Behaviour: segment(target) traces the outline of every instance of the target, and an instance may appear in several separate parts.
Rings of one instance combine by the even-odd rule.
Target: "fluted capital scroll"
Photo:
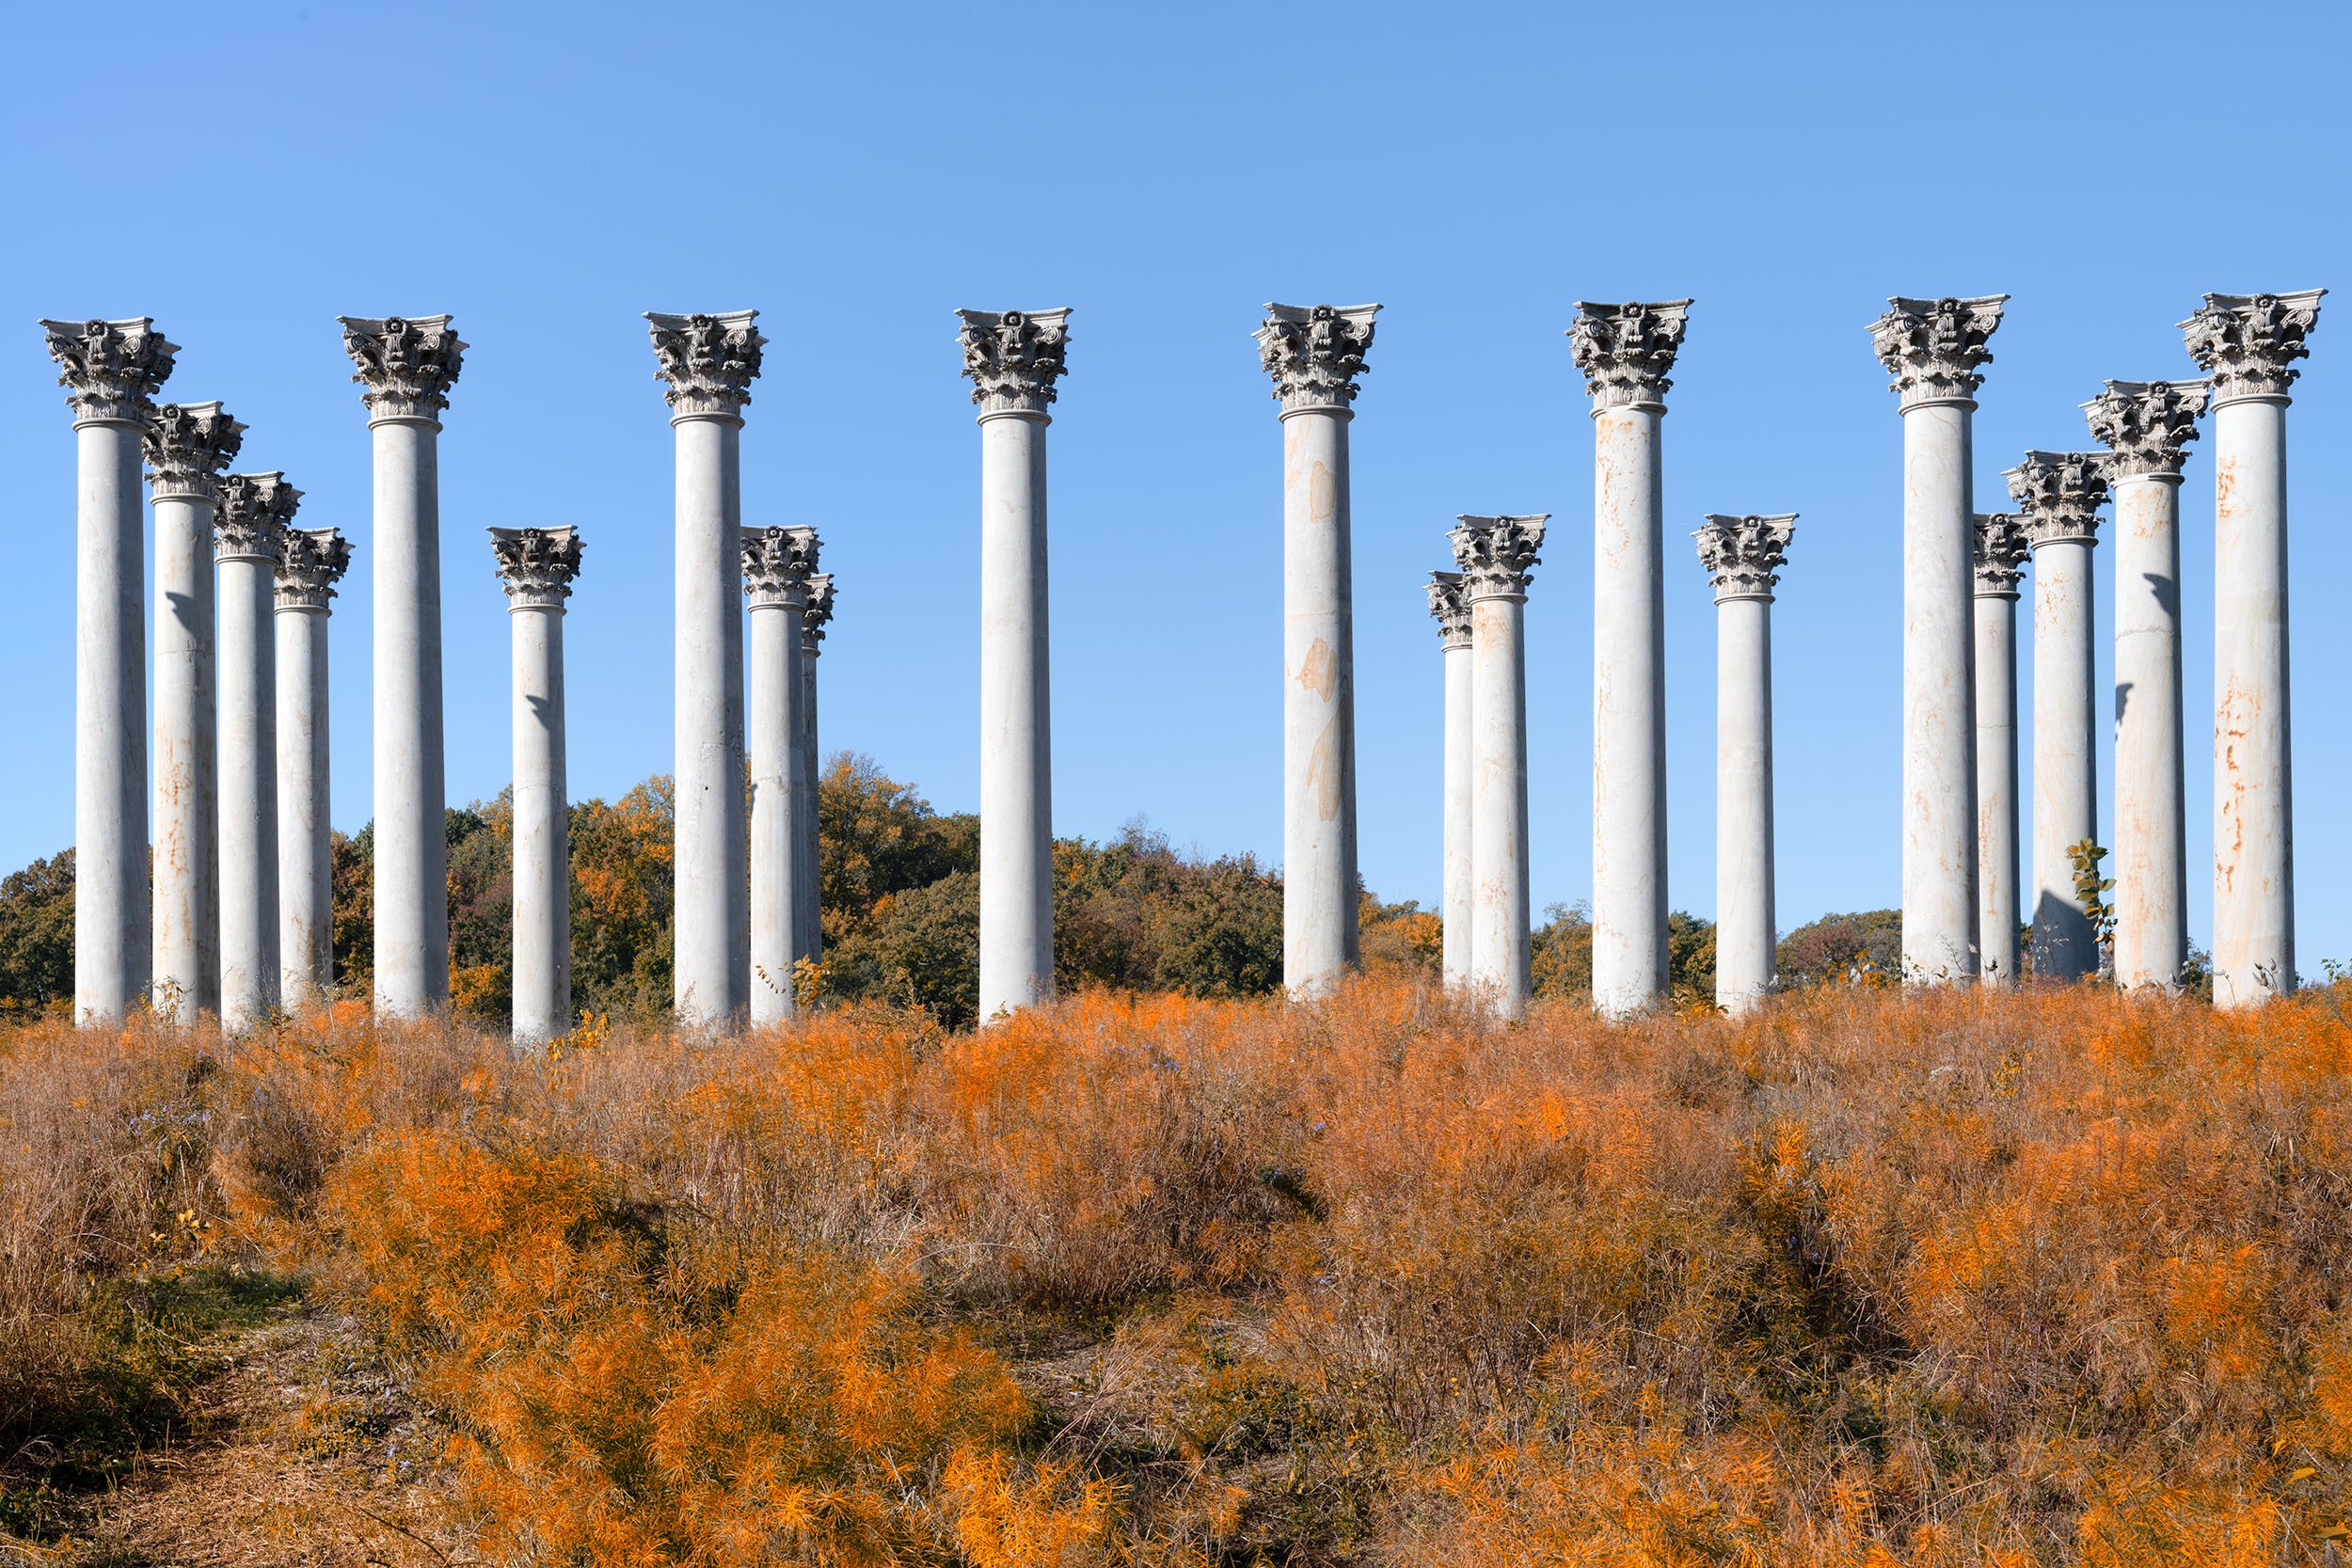
[[[1010,413],[1041,415],[1057,397],[1055,383],[1066,372],[1067,322],[1069,308],[1038,311],[957,310],[964,374],[973,380],[972,401],[981,408],[983,416]]]
[[[1663,407],[1663,396],[1673,384],[1668,376],[1685,336],[1690,298],[1660,302],[1617,304],[1577,302],[1578,318],[1567,330],[1574,361],[1585,376],[1596,413],[1614,407]]]
[[[834,609],[834,579],[830,574],[813,573],[807,579],[803,613],[803,648],[805,655],[813,657],[818,654]]]
[[[1367,371],[1365,359],[1374,340],[1377,304],[1343,308],[1327,305],[1302,307],[1267,303],[1265,317],[1253,336],[1260,348],[1262,366],[1273,379],[1273,393],[1286,415],[1301,408],[1350,408],[1359,389],[1356,377]]]
[[[154,329],[151,317],[118,321],[62,322],[42,320],[48,352],[62,369],[57,383],[67,388],[76,423],[124,423],[144,426],[156,413],[151,397],[170,375],[178,349]]]
[[[1462,515],[1448,536],[1462,579],[1462,593],[1467,604],[1492,597],[1524,597],[1545,533],[1549,515],[1481,516]]]
[[[756,309],[727,312],[678,314],[644,313],[658,362],[657,378],[666,382],[665,400],[673,411],[673,420],[689,418],[738,419],[751,399],[750,383],[760,374],[765,337],[755,329]]]
[[[1869,326],[1877,357],[1893,377],[1892,387],[1903,409],[1932,403],[1972,402],[1982,379],[1979,367],[1993,360],[1986,344],[2000,324],[2006,294],[1964,298],[1915,299],[1898,296],[1889,298],[1890,309]]]
[[[510,610],[528,609],[561,609],[570,594],[581,563],[583,546],[575,528],[567,526],[548,529],[524,528],[518,529],[488,528],[496,567],[510,602]]]
[[[219,402],[166,404],[158,408],[144,432],[143,444],[153,496],[157,499],[188,499],[210,501],[216,498],[220,475],[239,451],[246,427],[228,415]]]
[[[2096,543],[2098,510],[2108,499],[2107,459],[2105,454],[2082,452],[2056,453],[2030,450],[2022,464],[2005,473],[2008,489],[2022,509],[2024,536],[2033,550],[2058,542]]]
[[[358,368],[351,380],[363,386],[362,401],[373,420],[418,420],[436,421],[448,405],[448,392],[460,374],[465,346],[451,326],[452,318],[446,314],[417,318],[340,318],[346,353]]]
[[[286,483],[281,472],[225,475],[218,483],[215,532],[215,561],[254,560],[275,563],[279,557],[281,537],[295,516],[303,492]]]
[[[750,608],[803,608],[809,579],[818,563],[819,541],[816,529],[805,527],[743,528],[740,536],[744,592]]]
[[[1463,574],[1456,572],[1432,571],[1426,589],[1429,612],[1438,623],[1442,648],[1448,651],[1469,647],[1471,640],[1471,620]]]
[[[2209,387],[2204,381],[2142,383],[2108,380],[2102,393],[2083,405],[2092,436],[2109,449],[2108,470],[2111,479],[2154,476],[2178,481],[2188,443],[2198,437],[2197,421],[2208,404]]]
[[[2031,552],[2026,531],[2026,518],[2020,514],[1977,514],[1974,519],[1974,562],[1975,596],[2017,599],[2025,563]]]
[[[2190,356],[2210,375],[2213,404],[2255,397],[2284,399],[2298,373],[2291,362],[2308,356],[2307,336],[2315,326],[2324,289],[2280,294],[2205,294],[2203,306],[2181,325]]]
[[[1771,599],[1792,536],[1797,514],[1784,515],[1706,515],[1702,528],[1694,532],[1697,553],[1710,578],[1717,604],[1738,599]]]
[[[337,583],[348,568],[352,547],[337,530],[331,528],[321,530],[285,530],[279,536],[276,578],[276,608],[281,611],[327,611]]]

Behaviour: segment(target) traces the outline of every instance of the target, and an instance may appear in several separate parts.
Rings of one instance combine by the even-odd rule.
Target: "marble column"
[[[1443,669],[1442,747],[1442,799],[1441,975],[1447,991],[1465,995],[1471,984],[1473,942],[1473,876],[1471,863],[1473,826],[1473,736],[1475,693],[1471,620],[1460,573],[1433,572],[1426,590],[1430,613],[1438,622]]]
[[[1870,328],[1876,356],[1892,376],[1903,424],[1904,520],[1902,842],[1902,968],[1909,983],[1954,983],[1979,973],[1975,710],[1973,686],[1975,515],[1972,476],[1971,414],[2006,295],[1928,300],[1896,297]]]
[[[807,771],[802,751],[804,736],[803,615],[808,579],[818,560],[818,538],[812,528],[745,528],[742,532],[742,566],[750,620],[750,667],[747,702],[752,800],[750,809],[750,1019],[755,1027],[790,1019],[795,1014],[794,966],[805,942],[799,927],[806,902],[802,887],[801,817],[807,810]]]
[[[1280,408],[1284,440],[1283,829],[1284,983],[1291,995],[1304,997],[1325,992],[1359,963],[1359,879],[1353,669],[1349,425],[1379,307],[1269,306],[1254,337]]]
[[[329,763],[328,604],[350,562],[350,546],[335,529],[283,531],[276,571],[276,712],[280,996],[289,1013],[322,1005],[329,997],[333,979],[333,928]]]
[[[165,1019],[185,1025],[219,1009],[218,891],[214,531],[221,472],[240,450],[244,428],[215,403],[163,405],[145,434],[155,515],[155,608],[153,705],[154,825],[151,966],[153,1007]]]
[[[445,315],[415,318],[339,318],[368,413],[373,448],[373,1001],[378,1017],[419,1018],[449,1001],[449,954],[437,458],[439,418],[461,370],[464,347]]]
[[[222,1026],[232,1035],[246,1033],[266,1021],[280,1006],[280,959],[277,708],[274,615],[275,584],[283,537],[296,512],[302,493],[272,473],[227,476],[220,483],[215,535],[217,629],[218,843]]]
[[[1532,995],[1528,777],[1523,614],[1526,594],[1549,515],[1461,516],[1449,536],[1462,578],[1461,592],[1471,621],[1471,988],[1481,1003],[1504,1022],[1522,1018]]]
[[[821,753],[819,749],[818,661],[825,633],[834,611],[835,579],[831,574],[814,573],[808,580],[803,619],[802,674],[803,689],[801,755],[806,777],[806,809],[799,815],[796,840],[800,859],[797,884],[801,890],[795,941],[795,958],[816,963],[821,958]]]
[[[2010,494],[2018,503],[2034,566],[2034,791],[2031,881],[2034,974],[2040,979],[2066,981],[2095,973],[2101,964],[2097,940],[2076,887],[2071,847],[2098,836],[2092,552],[2107,489],[2103,454],[2029,451],[2022,465],[2006,472]]]
[[[2212,953],[2215,1003],[2224,1006],[2247,1006],[2293,990],[2296,982],[2294,945],[2285,417],[2296,359],[2306,356],[2324,290],[2280,294],[2206,294],[2203,306],[2183,325],[2189,353],[2210,380],[2216,467],[2215,881]]]
[[[2177,989],[2187,960],[2185,747],[2179,567],[2179,498],[2185,444],[2193,439],[2209,393],[2203,382],[2106,382],[2101,395],[2084,405],[2092,435],[2106,447],[2114,509],[2116,605],[2113,820],[2113,974],[2120,986]]]
[[[1051,805],[1046,432],[1057,380],[1066,372],[1067,308],[1037,312],[958,310],[964,375],[971,378],[981,435],[980,843],[978,1011],[983,1022],[1048,998],[1055,985]]]
[[[1581,303],[1569,335],[1575,362],[1587,380],[1595,426],[1593,999],[1604,1017],[1629,1017],[1664,1002],[1668,987],[1661,426],[1670,371],[1684,339],[1690,300],[1619,304]]]
[[[1975,574],[1975,689],[1980,985],[2014,990],[2022,972],[2019,889],[2019,766],[2016,689],[2016,606],[2028,546],[2017,514],[1979,514],[1976,518]]]
[[[1773,811],[1771,607],[1796,518],[1793,515],[1709,515],[1694,536],[1718,605],[1717,911],[1716,1004],[1728,1013],[1743,1013],[1760,1005],[1774,990],[1777,971]]]
[[[489,528],[496,568],[508,596],[512,644],[513,784],[512,1037],[518,1046],[542,1044],[568,1033],[571,1022],[571,919],[563,627],[566,603],[581,563],[582,544],[575,528]]]
[[[690,1027],[723,1031],[740,1025],[747,1012],[750,967],[740,557],[739,437],[751,382],[759,374],[764,339],[755,328],[755,310],[711,314],[646,314],[675,435],[675,895],[674,998],[677,1021]]]
[[[104,1026],[119,1022],[147,994],[151,960],[144,528],[139,489],[141,444],[155,411],[151,398],[171,373],[176,350],[146,317],[121,321],[40,322],[73,414],[77,451],[76,534],[74,1019],[82,1026]]]

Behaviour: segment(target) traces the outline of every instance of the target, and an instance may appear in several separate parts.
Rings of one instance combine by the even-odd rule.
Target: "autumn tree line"
[[[823,962],[796,982],[820,1000],[876,1000],[927,1009],[950,1028],[975,1022],[978,914],[977,816],[936,811],[914,785],[891,779],[868,756],[835,752],[819,782]],[[1107,842],[1065,838],[1055,843],[1057,978],[1063,990],[1169,991],[1212,998],[1275,991],[1281,980],[1281,879],[1247,854],[1206,858],[1180,851],[1138,818]],[[616,1021],[656,1022],[668,1016],[672,993],[672,780],[657,774],[614,800],[588,800],[570,808],[574,1009]],[[447,813],[453,1010],[487,1027],[506,1025],[511,983],[511,800],[504,795]],[[70,1009],[72,986],[73,854],[70,848],[0,879],[0,1008],[18,1017]],[[1897,911],[1828,916],[1789,933],[1778,945],[1781,984],[1877,983],[1895,973],[1900,938]],[[333,837],[334,949],[339,991],[370,993],[373,827]],[[1362,959],[1374,973],[1438,975],[1441,952],[1440,918],[1411,901],[1389,903],[1361,894]],[[1534,978],[1538,995],[1590,994],[1592,930],[1582,908],[1555,906],[1534,936]],[[1713,995],[1714,926],[1679,911],[1670,917],[1670,979],[1677,1001]]]

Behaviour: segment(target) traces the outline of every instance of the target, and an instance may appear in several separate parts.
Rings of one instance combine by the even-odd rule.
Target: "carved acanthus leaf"
[[[727,312],[679,314],[645,312],[658,362],[657,378],[666,381],[665,399],[675,416],[706,415],[737,416],[751,400],[749,387],[760,372],[765,338],[755,329],[756,309]]]
[[[2029,546],[2036,549],[2060,541],[2096,542],[2098,512],[2108,497],[2107,457],[2105,453],[2028,451],[2023,463],[2004,475],[2010,495],[2023,510],[2023,531]]]
[[[775,606],[797,608],[803,604],[807,584],[818,562],[819,542],[816,529],[806,527],[744,528],[741,531],[741,558],[747,601],[755,609]]]
[[[1426,589],[1429,612],[1438,622],[1442,647],[1449,649],[1467,647],[1471,640],[1471,619],[1463,573],[1432,571]]]
[[[2181,325],[2190,356],[2209,373],[2214,403],[2252,396],[2284,396],[2299,373],[2291,362],[2308,356],[2307,336],[2315,327],[2323,289],[2281,294],[2205,294],[2203,306]]]
[[[42,322],[49,353],[61,368],[58,384],[70,389],[68,401],[78,421],[122,421],[145,425],[155,414],[152,397],[173,371],[177,348],[154,329],[151,317],[119,321]]]
[[[2204,381],[2138,383],[2109,380],[2101,394],[2083,405],[2092,436],[2110,450],[2109,471],[2113,479],[2152,475],[2177,477],[2182,470],[2185,445],[2198,437],[2197,420],[2207,405],[2209,388]]]
[[[807,579],[803,614],[803,652],[815,656],[825,635],[825,629],[833,617],[834,606],[834,579],[830,574],[815,573]]]
[[[1975,517],[1974,570],[1977,595],[2016,598],[2024,567],[2030,552],[2024,515],[2018,514],[1978,514]]]
[[[334,585],[342,577],[349,564],[352,546],[332,528],[313,531],[288,529],[279,535],[276,585],[277,607],[280,610],[313,610],[326,611],[336,591]]]
[[[1712,582],[1717,603],[1739,598],[1771,598],[1792,537],[1796,514],[1783,515],[1706,515],[1702,528],[1694,531],[1697,552]]]
[[[276,561],[280,553],[280,540],[295,516],[303,492],[286,483],[281,472],[225,475],[219,482],[215,540],[216,560],[251,559]]]
[[[1463,597],[1470,603],[1487,597],[1523,595],[1532,578],[1532,569],[1537,564],[1549,514],[1491,516],[1461,515],[1448,536],[1461,576]]]
[[[580,568],[583,546],[576,528],[567,526],[549,529],[488,529],[497,569],[510,601],[510,608],[560,608],[570,595],[573,583]]]
[[[1273,379],[1273,395],[1285,409],[1350,406],[1360,388],[1356,378],[1368,369],[1365,358],[1374,340],[1377,304],[1345,308],[1324,305],[1298,307],[1268,303],[1263,323],[1253,335],[1260,348],[1262,366]]]
[[[1578,302],[1578,318],[1567,330],[1575,364],[1583,372],[1596,410],[1630,405],[1660,404],[1672,383],[1668,376],[1685,335],[1690,298],[1660,302],[1614,304]]]
[[[1924,402],[1971,400],[1983,380],[1978,369],[1994,358],[1985,344],[2000,324],[2006,294],[1967,298],[1919,299],[1892,297],[1889,309],[1869,326],[1877,357],[1894,378],[1892,388],[1905,407]]]
[[[461,372],[465,344],[457,338],[447,314],[419,318],[340,318],[346,352],[358,368],[352,379],[363,386],[362,402],[376,419],[437,419],[448,406],[448,392]]]
[[[1067,322],[1069,308],[1040,311],[1004,311],[958,310],[964,374],[975,382],[971,399],[986,412],[1042,412],[1057,397],[1055,382],[1066,372]]]
[[[159,499],[180,498],[211,500],[216,497],[219,476],[239,451],[245,426],[229,416],[218,402],[169,404],[158,407],[144,432],[143,446],[153,495]]]

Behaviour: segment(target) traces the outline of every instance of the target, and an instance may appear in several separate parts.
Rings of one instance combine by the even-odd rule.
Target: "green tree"
[[[1789,990],[1820,984],[1891,983],[1900,977],[1901,922],[1899,910],[1877,911],[1826,915],[1790,932],[1777,945],[1777,965],[1780,986]]]
[[[38,1013],[53,1006],[72,1008],[74,980],[74,851],[70,847],[54,856],[35,862],[0,880],[0,1009],[14,1014]]]
[[[1282,892],[1279,879],[1260,869],[1252,857],[1242,855],[1194,866],[1192,876],[1171,893],[1160,918],[1153,979],[1160,988],[1207,997],[1239,997],[1264,994],[1280,987],[1282,973]]]
[[[867,917],[828,948],[823,960],[829,988],[835,995],[925,1006],[948,1027],[966,1027],[977,1022],[978,880],[977,871],[958,869],[927,885],[883,896],[869,909]]]

